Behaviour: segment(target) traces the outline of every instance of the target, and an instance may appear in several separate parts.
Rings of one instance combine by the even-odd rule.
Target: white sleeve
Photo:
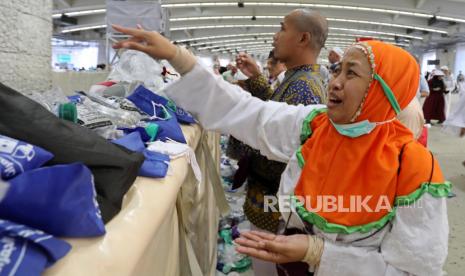
[[[449,231],[446,198],[435,198],[426,192],[413,206],[407,206],[398,209],[390,231],[385,236],[379,248],[358,247],[325,240],[325,246],[318,270],[317,276],[344,275],[370,276],[375,275],[396,276],[405,275],[442,276],[442,268],[446,259],[448,250],[448,235]]]
[[[212,74],[198,62],[194,68],[177,82],[168,87],[164,92],[181,107],[192,113],[199,121],[204,128],[232,135],[241,141],[258,150],[269,159],[283,162],[287,162],[300,145],[300,136],[303,120],[313,109],[325,107],[321,105],[302,106],[302,105],[294,106],[271,101],[265,102],[250,95],[238,86],[227,83],[221,77]]]

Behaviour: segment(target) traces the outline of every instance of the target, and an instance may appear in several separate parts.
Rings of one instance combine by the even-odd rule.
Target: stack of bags
[[[0,275],[40,275],[43,270],[65,255],[70,249],[70,245],[64,241],[54,238],[54,236],[67,237],[93,237],[105,234],[105,229],[97,201],[92,173],[83,163],[43,166],[55,156],[51,153],[40,147],[6,136],[0,135],[0,249]]]
[[[144,83],[153,89],[162,88],[163,80],[140,79],[140,72],[148,78],[152,77],[145,67],[133,62],[148,59],[139,57],[126,59],[122,65],[131,67],[129,71],[119,70],[119,77],[127,80],[105,82],[92,87],[89,92],[83,92],[67,97],[57,89],[44,93],[35,93],[27,97],[0,83],[0,275],[40,275],[42,271],[67,254],[71,248],[70,244],[54,237],[97,237],[105,234],[105,225],[120,211],[123,198],[138,175],[159,178],[167,174],[170,159],[187,156],[200,180],[200,173],[192,151],[186,144],[180,125],[196,123],[190,114],[179,108],[171,101],[147,89]],[[129,76],[138,70],[139,75]],[[161,72],[162,68],[150,67]]]
[[[54,237],[97,237],[105,234],[105,223],[111,220],[121,209],[122,199],[138,175],[158,178],[166,176],[170,159],[187,156],[192,159],[193,154],[187,145],[180,126],[180,122],[190,124],[196,122],[191,116],[167,99],[155,94],[140,84],[127,98],[115,96],[91,95],[82,92],[69,98],[48,96],[61,101],[46,104],[35,101],[7,87],[0,84],[0,271],[0,275],[40,275],[43,270],[64,256],[71,248],[69,244]]]

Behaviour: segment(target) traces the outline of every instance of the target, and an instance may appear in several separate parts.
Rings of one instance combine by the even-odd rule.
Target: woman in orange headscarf
[[[206,70],[186,50],[172,45],[157,33],[114,27],[119,31],[135,37],[117,44],[115,48],[125,47],[143,51],[155,58],[166,58],[184,77],[164,91],[180,106],[192,112],[205,128],[230,133],[271,159],[289,163],[281,179],[279,202],[287,232],[299,232],[304,234],[277,235],[254,232],[243,233],[237,241],[239,252],[280,264],[279,269],[287,275],[299,275],[297,271],[307,274],[309,270],[320,276],[343,275],[441,275],[447,253],[448,231],[447,210],[445,200],[451,185],[445,181],[437,162],[430,152],[415,141],[411,132],[396,119],[396,115],[415,97],[418,85],[419,69],[413,57],[399,47],[376,41],[355,44],[347,49],[342,61],[329,85],[329,102],[327,106],[290,106],[283,103],[261,101],[242,91],[239,87],[230,85]],[[265,206],[271,208],[276,201],[272,197]]]

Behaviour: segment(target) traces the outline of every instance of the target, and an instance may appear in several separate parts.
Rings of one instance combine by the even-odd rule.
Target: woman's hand
[[[118,49],[123,48],[137,50],[145,53],[155,59],[171,59],[175,57],[177,49],[171,42],[160,34],[156,32],[146,31],[142,29],[126,28],[116,25],[112,25],[113,29],[124,34],[130,35],[131,38],[115,43],[113,46],[114,49]]]
[[[277,235],[255,231],[241,233],[241,237],[236,239],[235,241],[238,245],[236,249],[239,253],[244,254],[266,261],[277,263],[285,263],[302,261],[306,254],[309,244],[307,235],[300,234],[287,236]]]

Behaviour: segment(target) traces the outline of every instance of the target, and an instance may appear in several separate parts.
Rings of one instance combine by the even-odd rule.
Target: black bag
[[[141,154],[133,152],[112,143],[102,138],[90,130],[77,124],[60,119],[34,101],[8,87],[0,83],[0,134],[24,141],[41,147],[54,154],[54,158],[45,165],[65,164],[80,162],[85,164],[91,170],[94,177],[98,201],[101,209],[103,219],[106,223],[120,211],[123,197],[133,183],[143,162],[144,158]]]

